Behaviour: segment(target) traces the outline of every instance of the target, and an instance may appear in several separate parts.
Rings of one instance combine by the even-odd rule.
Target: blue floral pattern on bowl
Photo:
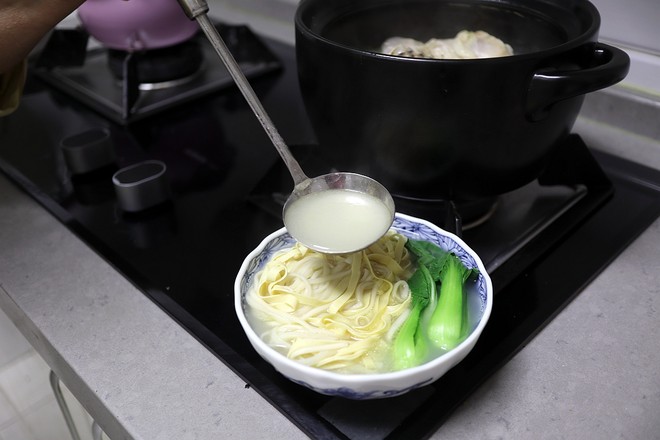
[[[328,388],[319,388],[314,386],[307,382],[290,378],[289,379],[298,384],[304,386],[322,394],[332,396],[341,397],[353,400],[363,400],[378,399],[398,396],[430,384],[436,380],[432,376],[413,385],[404,388],[392,390],[375,390],[367,392],[359,392],[348,387]]]

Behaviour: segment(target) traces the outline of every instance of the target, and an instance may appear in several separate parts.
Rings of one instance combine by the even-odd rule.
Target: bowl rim
[[[486,305],[480,320],[477,325],[468,336],[458,346],[426,363],[401,370],[382,373],[340,373],[306,365],[288,358],[264,342],[251,326],[244,312],[242,299],[241,284],[249,265],[255,257],[261,253],[272,240],[287,233],[286,227],[282,227],[267,236],[246,256],[237,274],[234,285],[234,301],[235,311],[246,335],[252,343],[257,342],[261,348],[269,353],[279,362],[291,368],[318,380],[327,380],[327,384],[340,383],[345,387],[358,384],[363,386],[372,383],[378,383],[398,380],[402,378],[429,375],[433,376],[437,367],[443,364],[449,364],[450,368],[463,359],[454,360],[467,349],[473,347],[489,320],[493,305],[493,293],[492,281],[479,256],[457,235],[445,230],[426,220],[397,212],[395,217],[424,225],[440,235],[448,237],[469,254],[474,259],[480,274],[484,278],[486,289]],[[278,369],[268,358],[263,358],[269,363]]]

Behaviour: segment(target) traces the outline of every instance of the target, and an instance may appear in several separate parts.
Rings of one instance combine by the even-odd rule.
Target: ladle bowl
[[[283,219],[289,233],[296,239],[310,248],[325,253],[345,253],[358,251],[372,244],[385,234],[392,224],[395,213],[394,201],[389,192],[383,185],[371,178],[360,174],[344,172],[335,172],[304,180],[296,186],[283,207]]]

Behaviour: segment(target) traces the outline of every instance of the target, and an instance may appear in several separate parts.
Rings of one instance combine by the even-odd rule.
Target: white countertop
[[[144,439],[305,438],[299,430],[189,334],[57,220],[0,174],[0,306],[112,439]],[[470,397],[435,434],[434,438],[470,439],[523,438],[590,438],[660,439],[660,219],[645,232],[535,338]],[[581,117],[575,127],[588,144],[660,169],[660,142]]]

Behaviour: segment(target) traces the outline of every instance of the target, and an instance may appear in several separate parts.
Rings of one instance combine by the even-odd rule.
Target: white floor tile
[[[23,415],[25,421],[34,435],[35,440],[70,440],[71,436],[66,425],[59,407],[54,398],[48,401],[44,404],[33,409]]]
[[[71,440],[71,437],[50,385],[49,378],[50,369],[20,333],[6,315],[0,309],[0,440]],[[92,440],[91,417],[62,383],[62,390],[79,433],[82,440]]]
[[[16,410],[22,413],[37,405],[44,400],[53,397],[48,378],[50,370],[47,365],[36,352],[33,351],[28,354],[14,361],[0,370],[0,387],[3,391]]]
[[[30,351],[32,349],[28,342],[18,330],[13,323],[1,309],[0,312],[0,368],[5,365]]]
[[[18,417],[18,414],[10,403],[1,388],[0,391],[0,430]]]
[[[0,430],[0,440],[37,440],[33,435],[30,430],[28,426],[20,419],[16,419],[16,421],[10,425]]]

